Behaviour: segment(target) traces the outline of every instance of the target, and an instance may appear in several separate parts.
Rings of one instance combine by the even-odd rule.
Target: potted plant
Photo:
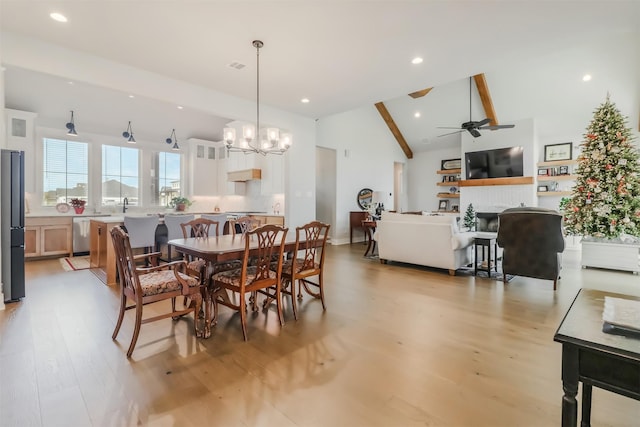
[[[86,206],[86,201],[81,199],[76,198],[72,198],[69,203],[74,209],[77,215],[78,214],[82,214],[84,212],[85,204]]]
[[[176,209],[176,211],[184,211],[187,207],[191,206],[192,203],[188,198],[180,196],[177,196],[172,198],[169,204],[171,208],[172,207]]]

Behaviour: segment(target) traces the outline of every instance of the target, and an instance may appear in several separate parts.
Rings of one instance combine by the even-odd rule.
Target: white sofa
[[[451,215],[426,215],[404,214],[389,212],[383,212],[382,217],[377,223],[375,238],[377,242],[380,262],[395,261],[445,269],[449,269],[449,274],[455,275],[455,270],[472,262],[472,248],[475,232],[459,232],[456,217]]]

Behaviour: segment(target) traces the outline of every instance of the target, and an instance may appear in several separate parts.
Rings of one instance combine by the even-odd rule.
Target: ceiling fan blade
[[[487,118],[484,119],[480,121],[474,123],[476,128],[485,125],[491,121],[491,119]]]
[[[459,127],[436,127],[439,129],[453,129],[464,130]]]
[[[512,124],[508,125],[498,125],[488,126],[478,127],[478,129],[489,130],[495,130],[509,128],[513,128],[516,126]]]
[[[475,128],[470,128],[466,130],[475,138],[480,137],[481,135],[479,131]]]
[[[459,130],[452,132],[439,135],[437,135],[437,137],[441,137],[454,134],[460,133],[464,131],[465,130]]]

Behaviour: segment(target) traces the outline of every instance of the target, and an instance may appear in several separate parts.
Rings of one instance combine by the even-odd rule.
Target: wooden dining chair
[[[281,325],[284,324],[280,291],[282,261],[286,236],[288,229],[277,225],[265,225],[249,232],[244,236],[245,248],[241,268],[213,274],[211,282],[215,292],[212,299],[215,305],[220,304],[236,310],[240,313],[243,336],[245,341],[248,339],[246,321],[246,294],[249,293],[252,297],[251,301],[253,311],[258,311],[255,299],[255,293],[264,294],[276,300],[278,316]],[[229,299],[227,291],[237,293],[239,303],[235,304]],[[249,265],[249,257],[255,258],[255,265]],[[257,242],[257,248],[251,249],[252,242]],[[273,265],[272,260],[276,258],[280,260]],[[273,289],[273,296],[268,290]],[[213,313],[218,313],[216,308]]]
[[[282,266],[282,279],[281,294],[291,296],[291,301],[294,317],[297,321],[297,315],[295,283],[298,282],[298,290],[297,299],[303,300],[302,287],[310,295],[321,300],[323,309],[326,310],[323,285],[323,273],[325,246],[329,233],[330,225],[318,221],[314,221],[296,228],[296,241],[294,251],[294,257],[285,261]],[[314,276],[318,276],[315,282],[310,280]]]
[[[111,230],[111,234],[117,262],[120,281],[120,294],[121,300],[118,318],[112,337],[115,341],[123,321],[125,310],[136,309],[135,323],[133,335],[127,353],[127,357],[131,357],[138,339],[141,325],[158,320],[171,317],[176,320],[188,313],[194,312],[194,333],[199,337],[203,335],[197,324],[198,316],[202,302],[201,284],[198,279],[186,274],[186,261],[176,261],[148,268],[136,266],[136,260],[145,257],[159,257],[159,252],[134,256],[132,251],[128,234],[118,225]],[[174,299],[179,296],[187,296],[191,302],[189,306],[176,312],[174,304],[170,312],[143,319],[143,306],[168,299]],[[132,301],[134,305],[127,305],[128,300]]]
[[[235,235],[239,233],[243,235],[252,230],[260,226],[260,221],[255,219],[248,216],[243,216],[233,220],[229,221],[230,223],[230,229],[232,234]]]
[[[166,227],[167,231],[167,235],[166,240],[167,242],[171,240],[176,239],[183,237],[183,231],[181,225],[183,223],[191,221],[195,219],[195,215],[189,214],[190,215],[180,214],[166,214],[164,217],[164,223]],[[172,261],[171,246],[167,244],[167,261]]]

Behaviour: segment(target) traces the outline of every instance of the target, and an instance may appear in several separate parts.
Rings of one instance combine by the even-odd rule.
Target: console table
[[[364,227],[363,228],[362,221],[367,220],[368,214],[366,211],[350,211],[350,243],[353,243],[353,233],[354,229],[358,229],[362,230],[365,236],[365,242],[367,238]]]
[[[554,341],[562,343],[562,379],[564,394],[562,401],[562,427],[577,426],[577,403],[576,398],[579,382],[582,381],[582,426],[590,426],[592,386],[596,387],[638,400],[640,400],[640,340],[602,332],[603,323],[602,318],[605,296],[636,300],[640,298],[601,291],[586,289],[581,289],[566,314],[554,336]]]

